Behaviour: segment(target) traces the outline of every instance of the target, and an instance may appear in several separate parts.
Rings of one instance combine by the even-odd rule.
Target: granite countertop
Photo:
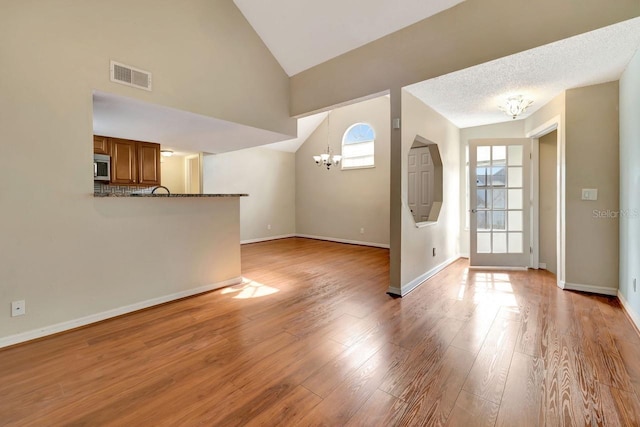
[[[104,193],[96,192],[93,197],[113,197],[130,198],[128,197],[137,198],[143,197],[147,198],[151,197],[156,198],[199,198],[222,197],[244,197],[249,195],[247,194],[169,194],[132,193],[127,194],[111,193]]]

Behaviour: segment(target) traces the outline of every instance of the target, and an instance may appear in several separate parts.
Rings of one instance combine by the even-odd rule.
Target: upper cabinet
[[[94,135],[93,140],[94,138],[94,154],[97,154],[110,155],[110,142],[108,137]]]
[[[148,186],[159,185],[161,180],[160,173],[160,144],[99,136],[94,136],[94,153],[107,154],[111,156],[111,184],[122,185],[144,185]]]
[[[138,169],[137,162],[136,148],[138,143],[134,141],[114,138],[111,138],[111,184],[127,184],[131,185],[138,184],[137,173]]]
[[[138,167],[138,183],[144,185],[160,185],[160,144],[140,142],[137,145]]]

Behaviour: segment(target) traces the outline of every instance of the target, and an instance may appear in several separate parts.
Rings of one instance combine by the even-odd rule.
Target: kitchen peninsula
[[[93,197],[108,197],[129,198],[127,197],[136,198],[141,198],[139,197],[148,198],[205,198],[228,197],[245,197],[249,194],[162,194],[140,193],[104,193],[96,192]]]

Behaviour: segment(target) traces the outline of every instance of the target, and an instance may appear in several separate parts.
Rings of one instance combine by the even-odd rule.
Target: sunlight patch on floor
[[[475,303],[490,302],[507,308],[511,308],[518,313],[518,304],[512,286],[510,278],[508,273],[476,272],[470,274],[469,269],[465,269],[457,297],[458,300],[463,300],[468,292],[473,292],[473,298]]]
[[[247,299],[263,297],[277,293],[279,290],[244,277],[242,283],[237,285],[228,287],[222,290],[221,294],[227,294],[236,293],[238,294],[232,297],[235,299]]]

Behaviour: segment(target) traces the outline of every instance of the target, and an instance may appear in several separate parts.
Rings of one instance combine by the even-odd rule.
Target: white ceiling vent
[[[112,82],[114,82],[150,91],[152,90],[152,75],[150,72],[139,69],[113,61],[110,61],[110,78]]]

